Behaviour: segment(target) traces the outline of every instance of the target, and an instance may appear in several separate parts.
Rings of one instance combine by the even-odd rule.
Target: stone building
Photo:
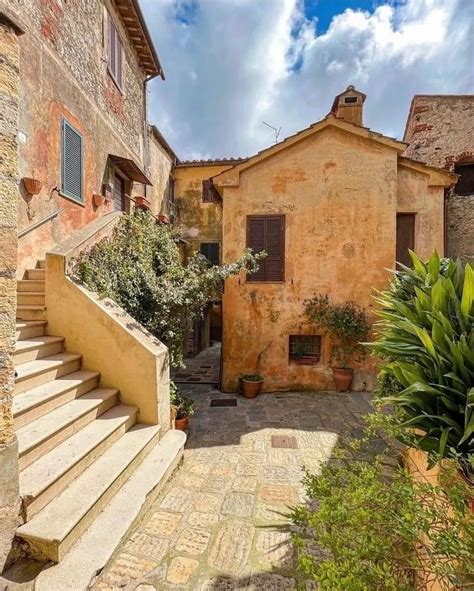
[[[137,0],[80,0],[71,4],[56,0],[9,0],[9,10],[21,18],[27,33],[20,38],[20,64],[19,170],[21,182],[18,206],[19,253],[18,276],[31,266],[49,249],[59,243],[73,232],[112,210],[130,210],[135,196],[159,197],[160,187],[153,187],[152,167],[159,168],[154,150],[158,137],[147,129],[147,84],[153,78],[159,76],[164,79],[164,73],[141,12]],[[161,152],[165,162],[169,162],[169,152],[165,146]],[[158,184],[163,177],[166,186],[169,178],[167,174],[157,176]]]
[[[75,282],[73,261],[99,241],[111,235],[123,213],[139,205],[165,215],[172,208],[171,169],[177,158],[159,131],[147,124],[147,81],[164,74],[136,0],[11,0],[0,5],[0,191],[0,572],[13,565],[0,581],[0,588],[9,587],[18,558],[34,558],[34,584],[36,591],[85,591],[95,574],[100,571],[146,505],[152,502],[181,459],[186,435],[170,428],[169,364],[168,349],[111,300],[104,300]]]
[[[404,141],[410,144],[405,152],[408,157],[425,162],[433,166],[440,167],[460,175],[456,185],[446,193],[446,254],[451,257],[459,257],[465,260],[474,260],[474,95],[414,95],[405,128]]]
[[[236,390],[239,374],[256,372],[264,375],[266,391],[286,389],[334,389],[329,356],[330,342],[324,332],[307,324],[303,316],[304,300],[316,294],[328,294],[335,302],[354,301],[370,312],[373,305],[373,290],[385,287],[396,261],[406,262],[410,247],[426,258],[435,249],[444,253],[444,190],[453,184],[456,177],[449,172],[419,163],[403,156],[407,145],[362,126],[365,94],[350,87],[337,97],[331,111],[323,120],[213,177],[213,182],[222,199],[223,219],[223,261],[236,260],[246,246],[266,251],[267,256],[257,274],[248,276],[244,273],[227,281],[223,297],[222,387],[226,391]],[[370,387],[373,373],[368,362],[355,367],[354,389]],[[297,342],[310,346],[307,364],[298,363],[294,355]]]

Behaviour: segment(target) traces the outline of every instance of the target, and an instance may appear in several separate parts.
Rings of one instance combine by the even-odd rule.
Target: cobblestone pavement
[[[287,526],[288,507],[303,499],[301,482],[303,464],[315,471],[329,459],[336,442],[361,434],[361,416],[370,410],[365,394],[295,393],[264,394],[253,400],[222,393],[208,386],[181,386],[182,391],[196,400],[199,407],[193,418],[183,465],[170,479],[154,504],[136,528],[122,544],[93,586],[93,591],[152,591],[178,589],[189,591],[289,591],[296,588],[293,551]],[[237,406],[210,407],[211,400],[237,398]]]
[[[177,383],[196,383],[218,385],[219,381],[220,367],[221,347],[221,343],[216,343],[211,346],[203,350],[194,357],[185,359],[186,368],[173,372],[172,379]]]

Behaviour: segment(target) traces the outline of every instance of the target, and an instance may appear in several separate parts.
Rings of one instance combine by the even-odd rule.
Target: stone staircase
[[[80,354],[65,351],[64,337],[48,335],[44,297],[44,266],[40,264],[39,268],[27,272],[27,278],[18,284],[19,318],[17,322],[17,341],[15,355],[16,378],[13,411],[19,449],[20,487],[25,523],[18,528],[17,536],[28,543],[32,556],[44,560],[48,559],[61,564],[43,572],[46,581],[34,589],[85,589],[94,572],[102,567],[147,503],[154,499],[159,489],[181,458],[185,439],[181,432],[170,430],[161,438],[159,425],[140,424],[137,420],[137,407],[122,404],[118,389],[100,387],[100,373],[82,368]]]

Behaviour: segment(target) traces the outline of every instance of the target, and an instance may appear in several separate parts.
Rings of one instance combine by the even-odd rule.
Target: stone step
[[[42,260],[38,260],[37,264],[37,268],[44,269],[45,269],[45,265],[46,263],[44,259]]]
[[[104,567],[123,538],[127,536],[134,524],[152,504],[168,479],[181,460],[186,437],[182,431],[169,430],[133,473],[68,553],[59,564],[42,571],[35,581],[35,591],[86,591],[93,577]]]
[[[44,319],[39,321],[16,321],[16,340],[28,339],[44,335],[47,323]]]
[[[24,469],[41,456],[55,447],[116,404],[118,397],[118,389],[94,389],[81,397],[71,401],[19,429],[17,433],[20,470]]]
[[[43,269],[28,269],[26,272],[27,279],[30,280],[45,280],[45,270]]]
[[[13,358],[15,365],[18,365],[60,353],[63,351],[64,343],[64,337],[46,336],[41,336],[25,340],[17,341]]]
[[[20,491],[27,521],[29,520],[62,491],[103,453],[108,449],[133,426],[136,421],[136,406],[116,405],[36,461],[20,473]]]
[[[17,305],[16,318],[20,320],[46,320],[46,307],[43,305]]]
[[[63,352],[43,359],[31,361],[17,366],[16,369],[15,388],[14,393],[16,395],[63,376],[79,370],[81,365],[81,355],[67,352]]]
[[[55,498],[30,521],[21,526],[17,531],[17,535],[25,540],[37,551],[56,562],[60,562],[94,520],[111,502],[114,495],[131,475],[157,441],[160,427],[140,424],[134,427],[126,433],[109,449],[103,454],[64,490],[60,495]],[[103,532],[104,539],[110,535],[106,528]],[[114,516],[120,521],[123,517],[119,512]],[[134,503],[131,497],[128,502]]]
[[[26,279],[28,280],[19,280],[17,283],[17,292],[36,292],[45,293],[45,280],[32,280]]]
[[[26,391],[14,397],[12,407],[13,412],[15,429],[19,429],[34,420],[72,400],[78,398],[98,386],[100,374],[96,372],[80,370],[41,385]]]
[[[27,291],[23,292],[17,291],[17,306],[45,306],[45,292],[39,292]]]

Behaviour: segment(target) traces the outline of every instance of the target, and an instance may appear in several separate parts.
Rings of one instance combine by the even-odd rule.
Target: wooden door
[[[114,208],[116,210],[125,210],[125,181],[119,176],[115,174],[114,183],[114,194],[113,192]]]
[[[411,213],[397,213],[396,234],[396,262],[407,266],[411,266],[411,261],[408,250],[414,250],[415,246],[415,214]]]

